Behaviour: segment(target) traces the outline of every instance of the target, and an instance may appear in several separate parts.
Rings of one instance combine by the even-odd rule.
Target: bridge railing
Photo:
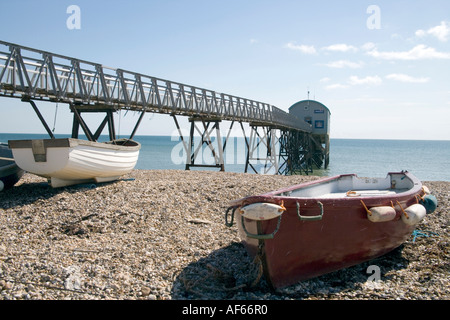
[[[301,131],[310,132],[312,131],[312,127],[311,124],[299,119],[291,114],[287,113],[280,109],[274,106],[273,106],[271,111],[272,115],[272,119],[274,123],[283,123],[285,127],[292,128],[300,129]]]
[[[96,63],[55,54],[6,42],[0,41],[0,95],[20,98],[26,96],[32,99],[47,100],[98,106],[103,105],[118,109],[141,110],[152,112],[193,116],[201,116],[226,120],[234,120],[259,123],[297,129],[308,132],[312,131],[309,124],[269,104],[180,83],[124,70],[110,68]]]

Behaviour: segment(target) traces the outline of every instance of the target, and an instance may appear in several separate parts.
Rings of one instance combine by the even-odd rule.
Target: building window
[[[305,116],[304,121],[310,124],[312,124],[312,118],[310,117],[306,117]]]
[[[324,128],[324,121],[322,120],[316,120],[315,123],[315,128]]]

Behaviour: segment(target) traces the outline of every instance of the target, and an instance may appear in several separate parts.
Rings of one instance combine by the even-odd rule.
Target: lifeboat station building
[[[331,112],[325,105],[317,101],[308,99],[300,101],[292,105],[289,109],[289,113],[308,123],[312,126],[312,133],[311,137],[313,144],[313,161],[319,169],[324,162],[324,168],[327,168],[329,161],[329,151],[330,141],[329,137],[330,131],[330,118]]]

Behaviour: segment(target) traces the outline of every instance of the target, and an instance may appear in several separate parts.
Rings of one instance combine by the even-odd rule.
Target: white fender
[[[401,219],[402,217],[403,222],[409,225],[414,225],[420,222],[426,215],[426,210],[424,206],[420,204],[413,204],[404,210],[406,214],[402,214]]]
[[[246,205],[240,209],[240,213],[246,218],[254,220],[267,220],[279,217],[286,209],[284,206],[282,206],[270,203],[253,203],[255,204]]]
[[[389,206],[381,206],[379,207],[375,207],[371,208],[367,214],[368,219],[373,222],[382,222],[389,221],[393,220],[396,216],[396,212],[394,208]]]

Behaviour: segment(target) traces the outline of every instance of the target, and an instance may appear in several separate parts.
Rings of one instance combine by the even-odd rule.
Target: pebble
[[[309,280],[275,291],[270,290],[259,270],[247,253],[239,238],[236,225],[229,227],[225,226],[225,211],[230,201],[319,178],[311,176],[281,176],[205,171],[159,170],[136,170],[114,183],[97,184],[92,188],[77,186],[54,189],[47,185],[45,179],[27,173],[14,188],[0,192],[0,299],[11,300],[33,299],[46,300],[128,300],[251,299],[290,300],[309,299],[313,300],[384,299],[450,299],[448,216],[450,182],[424,182],[438,199],[438,209],[432,214],[426,216],[417,229],[434,232],[431,236],[412,237],[399,248],[388,254],[375,260]],[[381,268],[380,282],[369,282],[367,268],[374,264]]]

